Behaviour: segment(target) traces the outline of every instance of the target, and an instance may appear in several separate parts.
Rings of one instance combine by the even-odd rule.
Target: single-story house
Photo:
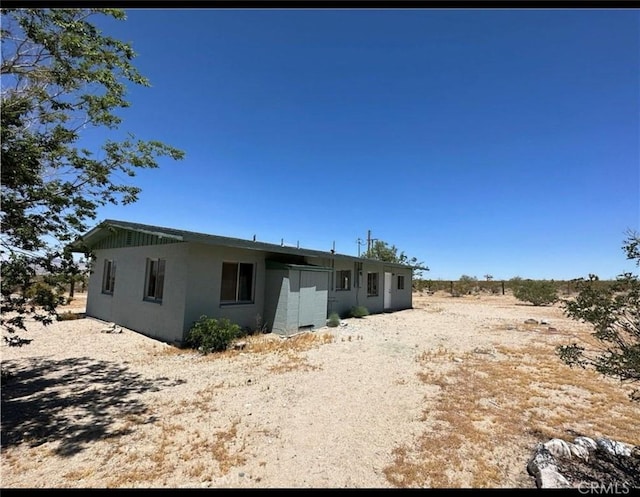
[[[115,220],[105,220],[73,243],[74,250],[81,251],[83,245],[93,252],[92,269],[88,286],[86,315],[114,323],[166,342],[182,344],[194,322],[204,315],[215,318],[226,318],[243,327],[286,335],[324,326],[329,315],[334,312],[345,318],[353,306],[365,306],[371,314],[412,308],[412,267],[407,265],[302,248],[220,236]]]

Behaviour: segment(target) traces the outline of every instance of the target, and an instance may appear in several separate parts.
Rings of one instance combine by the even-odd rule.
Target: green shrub
[[[478,290],[478,282],[477,278],[467,275],[461,275],[458,281],[454,283],[454,289],[451,296],[457,296],[466,295],[474,293]]]
[[[528,302],[536,306],[551,304],[558,300],[556,284],[552,281],[544,280],[521,280],[513,288],[513,294],[519,301]]]
[[[217,352],[226,350],[232,341],[242,335],[242,330],[239,325],[233,323],[227,318],[216,319],[203,315],[194,324],[189,331],[186,340],[186,344],[190,347],[198,350],[206,354],[210,352]]]
[[[350,315],[351,317],[360,318],[361,318],[370,314],[367,308],[363,306],[354,306],[351,308]]]
[[[330,314],[328,319],[327,322],[327,326],[331,327],[335,327],[339,326],[340,322],[340,316],[336,313],[335,312]]]

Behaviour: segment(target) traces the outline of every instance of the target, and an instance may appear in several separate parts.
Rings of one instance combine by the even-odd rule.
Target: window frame
[[[160,258],[146,258],[145,284],[144,287],[143,300],[149,302],[162,304],[163,299],[163,293],[166,270],[166,259]],[[153,292],[150,292],[150,286],[152,281],[152,277],[154,278],[153,283]]]
[[[367,272],[367,297],[375,297],[379,296],[379,272]],[[373,276],[375,281],[372,282],[372,277]],[[376,285],[375,286],[372,292],[372,286]]]
[[[362,287],[362,283],[363,279],[362,275],[363,271],[363,266],[362,262],[355,262],[354,265],[354,287],[358,289]]]
[[[405,276],[403,275],[397,275],[397,290],[404,290],[405,288]]]
[[[108,295],[113,295],[115,287],[116,261],[112,259],[105,259],[103,266],[102,293]]]
[[[220,280],[220,306],[247,305],[255,304],[256,269],[258,265],[254,262],[228,261],[223,261],[222,264]],[[225,291],[223,278],[225,265],[236,265],[235,273],[234,292],[235,296],[235,300],[223,299],[223,292]],[[251,266],[251,280],[249,284],[250,298],[249,300],[240,300],[241,290],[241,266]]]
[[[336,275],[335,288],[336,291],[350,291],[352,284],[351,269],[345,270],[335,270]],[[345,278],[347,282],[346,286],[343,285]]]

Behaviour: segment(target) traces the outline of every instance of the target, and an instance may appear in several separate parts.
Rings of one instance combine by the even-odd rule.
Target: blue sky
[[[183,161],[161,159],[159,169],[141,171],[132,181],[143,189],[136,204],[100,208],[97,220],[112,218],[228,236],[294,245],[314,249],[358,255],[357,239],[376,238],[390,244],[431,268],[422,277],[445,280],[490,274],[495,278],[569,279],[594,273],[605,279],[635,268],[620,249],[627,229],[640,230],[640,11],[627,9],[242,9],[172,9],[127,9],[127,21],[98,21],[104,33],[131,44],[138,55],[133,64],[151,81],[152,88],[131,87],[120,131],[132,131],[138,138],[160,140],[186,151]]]

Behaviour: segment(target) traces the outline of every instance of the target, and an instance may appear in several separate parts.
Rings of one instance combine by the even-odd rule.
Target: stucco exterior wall
[[[86,315],[118,324],[151,337],[170,342],[180,341],[182,337],[185,302],[187,243],[96,250],[96,259],[93,273],[89,279]],[[147,258],[158,258],[166,260],[162,302],[158,303],[144,300]],[[113,295],[102,293],[102,284],[105,259],[115,260],[116,264],[115,282]]]
[[[265,267],[265,254],[260,251],[223,247],[192,243],[188,243],[188,252],[189,260],[186,272],[188,284],[186,290],[186,303],[183,324],[185,335],[193,324],[202,314],[215,318],[227,318],[231,321],[243,327],[256,328],[258,319],[264,321]],[[252,303],[230,304],[221,304],[220,298],[222,269],[223,262],[254,263],[254,279],[255,283]]]
[[[300,325],[323,326],[332,311],[346,317],[353,306],[364,306],[372,313],[384,312],[385,271],[392,273],[390,310],[412,308],[411,269],[386,265],[382,262],[325,257],[307,257],[305,262],[318,266],[334,268],[332,272],[323,272],[322,282],[302,296],[305,323],[300,323],[300,270],[284,270],[278,273],[266,269],[265,260],[274,258],[274,254],[263,251],[191,242],[97,249],[94,270],[88,285],[87,315],[109,321],[164,341],[182,343],[193,323],[203,315],[216,318],[226,318],[237,324],[254,330],[265,323],[270,331],[288,332]],[[220,301],[223,262],[253,263],[254,273],[253,298],[251,302],[228,304]],[[159,303],[144,300],[144,296],[147,258],[160,258],[166,260],[163,300]],[[116,264],[115,290],[112,295],[101,292],[105,259],[115,260]],[[351,270],[351,284],[349,290],[336,290],[335,271]],[[367,296],[367,275],[370,271],[378,274],[378,295]],[[397,289],[397,275],[405,275],[404,289]],[[357,273],[358,264],[363,265],[361,278]],[[268,272],[279,277],[267,278]],[[305,264],[298,256],[296,263]],[[275,254],[280,260],[286,257]]]
[[[384,312],[385,272],[390,272],[394,274],[392,278],[392,300],[391,309],[395,310],[408,308],[412,307],[411,284],[411,269],[400,268],[393,266],[387,266],[382,262],[362,260],[362,274],[359,278],[356,269],[356,261],[339,259],[333,260],[329,258],[323,259],[319,258],[309,262],[329,267],[333,267],[334,271],[330,281],[330,286],[328,294],[328,315],[335,311],[342,317],[348,316],[352,307],[357,306],[365,306],[371,314]],[[351,270],[351,288],[347,290],[336,290],[336,271]],[[367,273],[378,273],[378,294],[371,296],[367,294]],[[405,274],[405,290],[397,291],[397,274]]]
[[[269,330],[276,333],[286,333],[288,318],[288,308],[290,291],[289,288],[289,271],[284,269],[268,269],[266,273],[265,299],[264,318]]]
[[[399,310],[412,308],[412,270],[408,268],[388,267],[384,267],[384,272],[392,272],[391,301],[390,310]],[[404,276],[404,289],[398,289],[398,276]]]

